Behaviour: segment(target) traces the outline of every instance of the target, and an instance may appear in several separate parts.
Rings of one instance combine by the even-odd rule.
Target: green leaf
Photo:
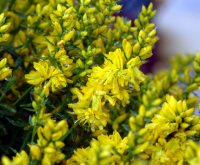
[[[27,125],[26,122],[20,119],[11,119],[7,117],[6,118],[10,124],[11,124],[18,127],[25,127]]]
[[[0,97],[0,101],[4,98],[6,94],[16,82],[16,78],[14,77],[10,77],[12,78],[7,79],[7,81],[1,89],[0,91],[1,95]]]
[[[20,56],[21,57],[17,57],[17,59],[16,59],[14,64],[14,68],[17,68],[22,65],[22,57]]]
[[[16,110],[13,108],[5,104],[1,104],[0,102],[0,108],[4,108],[2,109],[11,113],[16,113]],[[1,110],[0,109],[0,111],[1,111]]]

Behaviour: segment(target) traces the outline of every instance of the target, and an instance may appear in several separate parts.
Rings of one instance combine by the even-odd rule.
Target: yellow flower
[[[65,156],[61,151],[61,150],[65,145],[61,140],[67,132],[68,130],[68,125],[66,121],[64,120],[57,122],[51,119],[48,119],[46,122],[44,127],[40,127],[37,129],[37,133],[38,137],[37,144],[33,145],[29,145],[30,150],[30,154],[33,160],[40,160],[42,165],[46,165],[50,164],[51,165],[57,163],[58,163],[63,160]]]
[[[122,138],[118,132],[116,131],[114,131],[113,134],[108,136],[109,135],[101,135],[97,137],[99,138],[97,138],[99,143],[102,145],[112,145],[110,146],[116,148],[117,151],[121,154],[123,154],[127,148],[127,145],[128,141],[127,137],[126,137],[122,139]]]
[[[0,44],[6,43],[10,38],[10,34],[7,32],[10,30],[11,24],[10,22],[8,23],[5,22],[5,17],[4,13],[1,13],[0,16]]]
[[[152,131],[152,133],[150,137],[154,139],[155,140],[160,137],[164,137],[165,138],[169,135],[174,132],[175,134],[172,136],[176,136],[176,134],[180,132],[184,132],[186,136],[190,137],[191,135],[195,135],[199,130],[200,129],[199,125],[199,117],[194,115],[194,108],[187,109],[186,101],[178,101],[172,96],[167,95],[166,98],[167,101],[164,104],[162,108],[159,112],[159,113],[154,116],[152,120],[152,123],[146,125],[146,128]]]
[[[200,148],[199,144],[195,143],[193,140],[189,140],[187,143],[188,144],[186,150],[186,151],[184,155],[186,160],[189,165],[199,165],[200,163]]]
[[[13,160],[9,160],[9,158],[5,156],[2,157],[2,164],[5,165],[28,165],[29,163],[29,157],[25,151],[21,151],[19,154],[18,152],[14,158],[13,156]]]
[[[124,53],[120,50],[122,49],[117,49],[113,52],[108,52],[110,53],[106,56],[107,58],[107,60],[105,62],[105,66],[110,66],[110,65],[114,67],[112,68],[119,69],[123,69],[124,67],[124,65],[126,61]]]
[[[105,111],[107,110],[95,110],[91,108],[87,108],[89,109],[74,109],[75,114],[77,115],[78,121],[80,121],[80,123],[88,123],[91,127],[91,129],[93,132],[99,129],[100,130],[101,130],[106,126],[108,121],[109,121],[109,116],[108,112]]]
[[[74,153],[72,157],[68,160],[67,160],[66,164],[87,164],[91,165],[96,164],[104,165],[109,164],[123,164],[122,154],[123,155],[124,154],[127,147],[127,138],[122,139],[120,135],[116,130],[112,135],[100,135],[97,140],[93,139],[90,144],[90,147],[89,147],[82,149],[77,149]]]
[[[141,59],[140,61],[139,57],[134,57],[136,58],[131,58],[127,63],[127,72],[128,78],[127,78],[128,80],[132,85],[134,89],[139,90],[140,88],[140,86],[139,86],[142,81],[144,81],[145,77],[144,73],[139,69],[142,64]]]
[[[74,36],[75,35],[75,31],[73,30],[65,34],[63,38],[65,42],[67,42],[71,40]]]
[[[12,71],[7,67],[6,68],[7,59],[5,58],[1,60],[0,63],[0,81],[3,80],[10,75],[11,75]]]
[[[175,165],[178,164],[183,164],[184,160],[184,155],[186,148],[187,145],[185,144],[187,143],[186,139],[183,134],[182,132],[179,136],[181,137],[179,137],[171,138],[171,139],[167,141],[167,140],[163,138],[158,139],[158,141],[155,146],[154,144],[153,150],[151,162],[152,165],[155,164],[164,164],[162,163]],[[177,156],[174,156],[175,155]]]
[[[31,156],[33,160],[40,160],[41,156],[41,150],[39,146],[35,145],[29,145]]]
[[[3,57],[7,59],[7,64],[12,67],[14,66],[14,60],[11,54],[10,54],[6,52],[5,52],[3,56]]]
[[[109,112],[105,111],[104,104],[107,102],[114,107],[118,99],[121,102],[117,103],[125,107],[129,102],[130,98],[129,93],[129,89],[133,90],[134,89],[139,90],[139,85],[144,79],[144,74],[138,69],[142,63],[138,57],[132,58],[127,62],[124,53],[121,49],[116,49],[115,51],[110,53],[106,55],[106,59],[102,67],[96,66],[98,67],[93,67],[91,75],[90,75],[87,83],[80,91],[73,89],[71,92],[78,96],[78,102],[74,104],[70,104],[70,106],[74,111],[78,118],[82,123],[88,123],[91,127],[93,131],[97,129],[103,129],[106,125],[109,120]]]
[[[133,49],[130,43],[131,42],[128,42],[125,38],[122,42],[122,46],[125,53],[127,59],[129,59],[131,57],[132,53],[132,49]]]
[[[96,84],[94,80],[93,86],[87,86],[82,88],[83,95],[77,89],[72,90],[73,93],[78,95],[80,100],[77,103],[68,105],[74,110],[74,111],[77,116],[78,120],[81,123],[88,123],[91,127],[92,131],[95,131],[99,129],[102,130],[106,125],[109,120],[109,115],[108,111],[104,109],[104,106],[103,97],[106,92],[103,90],[103,86]]]
[[[25,77],[28,83],[36,86],[40,86],[42,85],[45,91],[45,94],[48,95],[50,90],[53,92],[55,92],[65,87],[66,87],[67,83],[66,79],[64,75],[60,70],[55,67],[51,65],[46,61],[39,61],[38,63],[34,62],[34,67],[36,71],[32,71],[28,74],[25,75]]]
[[[65,77],[70,77],[72,74],[73,64],[73,60],[68,57],[66,53],[65,48],[64,50],[63,48],[59,50],[55,55],[55,59],[58,60],[58,61],[61,66],[61,68],[64,73]],[[67,79],[67,82],[72,82],[72,80]]]

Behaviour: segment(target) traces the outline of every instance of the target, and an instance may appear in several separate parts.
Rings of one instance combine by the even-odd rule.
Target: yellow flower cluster
[[[126,54],[120,49],[115,49],[117,50],[106,55],[106,59],[102,67],[97,66],[92,69],[92,72],[85,87],[82,87],[81,92],[76,88],[72,89],[72,93],[77,94],[79,101],[75,104],[70,105],[73,109],[79,120],[84,123],[89,123],[93,132],[97,129],[103,129],[106,125],[109,120],[109,113],[104,106],[107,102],[112,106],[115,106],[116,102],[119,100],[124,108],[129,102],[129,97],[130,97],[128,92],[135,90],[139,90],[139,85],[144,79],[144,75],[139,69],[140,65],[142,64],[141,60],[137,57],[132,58],[127,62],[126,58],[130,58],[131,54],[131,46],[129,42],[123,41],[127,43],[124,47],[128,47]]]
[[[17,0],[5,2],[5,7],[1,7],[0,22],[0,54],[1,58],[0,65],[0,80],[5,80],[0,82],[0,131],[1,141],[0,154],[9,156],[2,156],[1,165],[35,165],[74,164],[104,165],[113,164],[126,165],[130,164],[137,165],[164,165],[186,164],[195,165],[200,164],[200,146],[199,142],[200,134],[199,98],[200,74],[200,53],[183,57],[177,56],[173,59],[171,68],[165,71],[161,71],[152,75],[145,75],[140,68],[152,55],[152,50],[158,39],[155,25],[151,21],[155,14],[152,3],[147,7],[143,6],[139,15],[133,22],[115,15],[122,7],[117,0]],[[17,151],[15,157],[12,151]]]
[[[6,66],[7,60],[7,59],[5,58],[1,60],[0,63],[0,81],[4,80],[6,78],[11,75],[12,72],[11,69],[10,69]]]
[[[156,139],[159,137],[161,137],[165,138],[170,134],[173,132],[175,132],[179,129],[181,129],[181,131],[183,131],[189,127],[190,127],[190,130],[186,131],[185,134],[190,136],[195,134],[196,133],[197,133],[199,125],[198,116],[193,115],[194,113],[194,108],[188,109],[185,101],[180,102],[182,101],[177,102],[173,96],[167,96],[166,101],[167,99],[167,103],[164,103],[163,107],[162,108],[159,112],[152,120],[152,124],[147,125],[147,127],[146,128],[154,130],[154,133],[152,133],[153,138]],[[155,128],[157,127],[161,127],[159,130]],[[155,130],[161,131],[162,132],[155,132]]]
[[[199,163],[199,157],[195,158],[199,147],[191,140],[197,135],[199,135],[200,123],[199,116],[195,116],[193,108],[188,109],[185,101],[178,101],[172,96],[166,96],[166,101],[163,105],[161,109],[152,119],[151,123],[146,123],[144,127],[137,130],[135,126],[137,125],[140,118],[149,112],[144,109],[140,108],[139,113],[135,118],[131,117],[129,122],[131,130],[127,136],[122,140],[117,132],[114,132],[113,135],[108,136],[104,135],[99,135],[96,140],[92,140],[90,148],[81,149],[77,149],[72,157],[66,162],[73,164],[97,164],[96,160],[102,164],[107,164],[115,162],[119,162],[122,164],[146,164],[149,160],[150,164],[181,164],[185,163],[194,164],[194,165]],[[116,139],[119,139],[116,144]],[[111,145],[109,149],[108,145]]]
[[[140,88],[140,84],[145,78],[144,74],[140,71],[139,67],[143,64],[143,60],[149,58],[152,54],[152,48],[153,44],[157,41],[156,31],[153,23],[149,23],[149,19],[156,13],[152,9],[152,4],[150,4],[148,9],[144,8],[143,9],[140,15],[140,19],[136,21],[136,27],[131,29],[133,34],[131,35],[136,35],[138,37],[138,41],[135,39],[127,37],[127,39],[123,39],[122,44],[122,49],[118,49],[105,55],[105,60],[102,66],[93,67],[86,86],[79,90],[76,88],[72,89],[72,93],[77,95],[79,100],[76,104],[70,104],[78,118],[79,121],[83,123],[88,123],[91,127],[92,131],[98,130],[98,129],[102,130],[106,126],[109,121],[109,112],[105,107],[108,102],[112,106],[116,106],[116,102],[120,101],[117,105],[121,105],[124,107],[130,103],[130,93],[134,91],[138,91]],[[118,18],[118,20],[123,21]]]
[[[49,95],[49,91],[55,92],[65,87],[66,87],[67,83],[71,81],[65,77],[65,74],[63,70],[63,72],[58,68],[54,66],[49,64],[49,61],[39,61],[38,63],[34,62],[34,67],[36,71],[32,71],[24,77],[27,79],[27,82],[37,87],[43,87],[44,89],[45,95],[47,96]],[[66,71],[67,69],[65,70],[67,76],[70,75],[70,72]],[[66,67],[72,63],[68,64],[67,63],[67,59],[66,61],[64,60],[66,63]]]
[[[34,101],[32,101],[32,107],[34,108],[35,112],[36,115],[33,115],[31,121],[33,126],[37,126],[38,124],[41,125],[45,125],[45,124],[48,120],[49,118],[50,120],[51,115],[50,113],[46,113],[45,99],[46,99],[45,93],[45,89],[41,90],[41,88],[37,87],[39,88],[34,88]]]
[[[8,157],[2,157],[2,161],[3,165],[27,165],[32,161],[37,161],[38,164],[45,165],[53,165],[53,164],[61,162],[65,157],[65,156],[61,151],[61,149],[66,145],[61,141],[63,137],[64,137],[68,130],[68,126],[66,121],[62,120],[56,123],[53,119],[48,119],[46,124],[44,127],[40,127],[37,129],[37,133],[38,137],[37,144],[31,144],[29,145],[30,151],[30,158],[25,151],[23,151],[19,154],[18,154],[11,160],[10,161]]]
[[[90,147],[88,147],[84,149],[78,149],[70,159],[66,161],[66,165],[69,164],[86,164],[90,165],[99,164],[118,164],[118,163],[123,161],[121,155],[125,154],[125,152],[127,148],[127,139],[126,137],[122,139],[119,133],[115,131],[112,135],[106,136],[108,135],[100,135],[97,140],[92,140],[90,144]]]
[[[65,156],[61,151],[65,144],[60,140],[64,137],[68,130],[68,126],[66,121],[64,120],[62,120],[57,123],[54,120],[50,119],[49,119],[44,127],[40,127],[37,129],[37,133],[38,137],[37,144],[31,144],[29,145],[31,157],[32,160],[36,160],[41,161],[40,164],[43,165],[53,165],[53,164],[61,162],[65,157]]]
[[[185,101],[178,101],[172,96],[167,96],[166,100],[168,101],[163,105],[163,106],[159,113],[155,115],[156,116],[152,119],[152,123],[146,125],[146,129],[150,131],[149,137],[148,137],[152,143],[156,143],[155,148],[155,153],[153,153],[153,159],[152,164],[158,162],[162,163],[167,162],[173,164],[183,163],[184,161],[184,154],[186,150],[187,146],[187,140],[190,139],[197,134],[199,134],[200,124],[199,120],[199,116],[195,116],[194,113],[194,109],[192,108],[188,109]],[[176,155],[176,157],[173,156]]]
[[[189,161],[186,162],[190,165],[198,165],[200,162],[200,158],[199,151],[200,149],[199,145],[197,145],[194,141],[190,140],[189,142],[188,140],[188,143],[185,154],[185,158]]]
[[[11,23],[10,22],[6,23],[6,20],[5,15],[6,14],[2,13],[0,15],[0,44],[5,44],[8,40],[9,42],[10,36],[10,34],[8,33],[10,29]]]
[[[21,151],[20,153],[16,153],[18,154],[13,158],[12,162],[11,159],[10,161],[8,157],[4,156],[2,157],[2,161],[3,165],[28,165],[29,163],[29,157],[25,151]]]

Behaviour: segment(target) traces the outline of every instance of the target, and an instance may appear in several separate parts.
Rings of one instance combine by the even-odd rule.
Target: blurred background
[[[157,11],[154,21],[156,25],[158,33],[160,39],[156,46],[154,50],[154,56],[149,60],[147,66],[143,69],[147,72],[151,72],[155,70],[161,69],[165,67],[170,56],[177,54],[181,54],[194,53],[198,51],[200,52],[200,0],[121,0],[120,3],[124,6],[120,14],[129,18],[132,19],[136,18],[140,10],[142,5],[147,5],[152,1]]]

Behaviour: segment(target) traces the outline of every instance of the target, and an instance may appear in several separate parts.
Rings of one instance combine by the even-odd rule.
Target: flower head
[[[11,69],[10,69],[6,66],[7,60],[6,58],[5,58],[1,60],[0,63],[0,81],[3,80],[10,75],[11,75],[12,72]]]
[[[57,68],[52,65],[48,64],[50,63],[46,61],[40,61],[38,62],[34,62],[34,67],[36,71],[31,71],[29,74],[25,75],[25,77],[28,83],[36,86],[40,86],[42,85],[46,92],[44,93],[47,95],[48,95],[50,90],[53,92],[55,92],[62,88],[66,87],[67,83],[66,79],[63,73]]]

